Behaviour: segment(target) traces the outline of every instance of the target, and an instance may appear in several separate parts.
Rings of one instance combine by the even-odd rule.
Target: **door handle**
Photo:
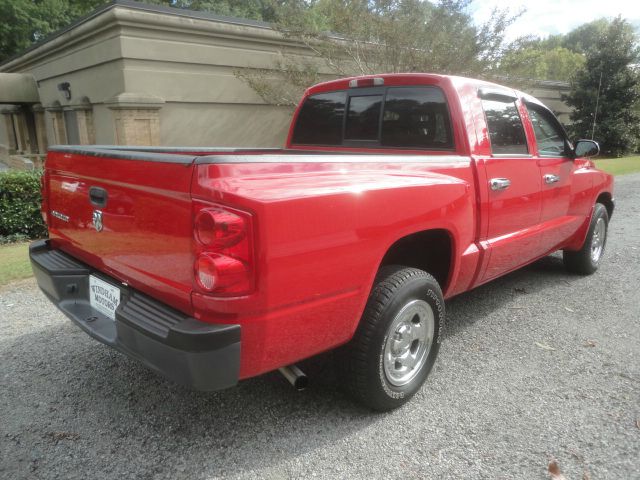
[[[89,198],[91,204],[97,207],[105,207],[107,202],[108,196],[107,191],[102,188],[93,186],[89,190]]]
[[[560,178],[559,176],[551,174],[552,173],[548,173],[543,177],[544,179],[544,183],[550,184],[552,183],[556,183]]]
[[[510,180],[506,178],[494,178],[489,180],[489,182],[491,190],[498,191],[507,189],[511,184]]]
[[[543,177],[546,184],[552,184],[558,182],[560,179],[560,177],[556,175],[550,174],[545,174],[544,177]]]

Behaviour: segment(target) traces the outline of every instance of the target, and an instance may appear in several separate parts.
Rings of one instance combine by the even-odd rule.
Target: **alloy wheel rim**
[[[606,236],[606,225],[604,220],[601,216],[597,221],[593,232],[591,244],[591,259],[593,263],[597,263],[601,257],[604,247]]]
[[[383,362],[385,376],[390,383],[397,387],[403,386],[411,382],[420,371],[426,362],[430,351],[433,338],[435,323],[434,314],[430,305],[425,300],[413,300],[405,305],[398,313],[390,325],[383,352],[384,357]]]

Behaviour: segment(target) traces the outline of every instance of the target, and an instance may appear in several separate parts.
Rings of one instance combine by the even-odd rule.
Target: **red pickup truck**
[[[598,143],[584,139],[572,144],[552,112],[536,99],[516,90],[479,80],[430,74],[395,74],[341,79],[308,88],[294,116],[285,149],[223,149],[92,146],[59,146],[50,148],[43,177],[43,215],[49,229],[49,239],[31,244],[30,257],[40,289],[68,316],[92,337],[121,351],[175,381],[205,391],[233,386],[240,380],[278,369],[296,381],[304,379],[294,363],[330,349],[336,349],[338,371],[348,392],[371,409],[386,410],[401,406],[421,387],[436,360],[445,321],[445,300],[561,249],[568,270],[587,275],[597,270],[604,250],[608,223],[614,208],[611,176],[596,169],[587,157],[598,153]]]

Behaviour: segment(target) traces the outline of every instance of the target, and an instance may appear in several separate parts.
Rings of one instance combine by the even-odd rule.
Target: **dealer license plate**
[[[94,308],[109,318],[115,321],[115,311],[120,302],[120,289],[96,277],[91,275],[89,279],[90,289],[89,293],[90,297],[90,305]]]

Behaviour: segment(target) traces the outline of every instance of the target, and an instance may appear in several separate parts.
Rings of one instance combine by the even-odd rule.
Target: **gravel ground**
[[[336,389],[327,356],[304,363],[313,383],[307,391],[297,394],[277,373],[242,382],[237,388],[213,394],[195,393],[165,381],[121,355],[93,341],[55,310],[30,280],[0,289],[0,478],[134,479],[278,478],[547,478],[547,462],[554,456],[568,479],[640,479],[640,302],[638,292],[640,265],[640,177],[639,173],[617,179],[618,208],[612,222],[606,258],[600,272],[588,278],[567,275],[557,254],[448,302],[448,329],[438,362],[425,387],[410,404],[390,414],[372,414],[351,404]]]

